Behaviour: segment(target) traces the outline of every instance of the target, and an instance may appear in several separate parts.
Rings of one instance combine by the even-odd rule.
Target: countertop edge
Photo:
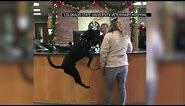
[[[34,53],[34,55],[66,55],[67,53],[68,52],[55,53],[46,53],[40,52],[42,53]],[[146,51],[133,51],[132,53],[128,53],[128,55],[135,54],[146,54]],[[93,55],[99,55],[99,53],[93,53]]]

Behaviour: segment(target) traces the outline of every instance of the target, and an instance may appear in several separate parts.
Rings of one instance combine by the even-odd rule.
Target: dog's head
[[[84,38],[88,40],[88,42],[90,42],[92,46],[94,46],[100,43],[100,31],[96,30],[88,29],[89,30],[85,31],[81,37],[82,38]]]

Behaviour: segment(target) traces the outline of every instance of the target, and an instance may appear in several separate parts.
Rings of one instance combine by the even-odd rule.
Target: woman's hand
[[[101,69],[103,72],[103,77],[105,74],[105,67],[101,68]]]

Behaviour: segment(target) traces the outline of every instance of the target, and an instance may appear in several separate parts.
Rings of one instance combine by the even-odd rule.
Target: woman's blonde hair
[[[111,20],[110,24],[110,28],[108,32],[112,32],[116,30],[117,30],[122,34],[123,34],[121,28],[121,23],[119,22],[117,17],[115,18],[112,20]]]

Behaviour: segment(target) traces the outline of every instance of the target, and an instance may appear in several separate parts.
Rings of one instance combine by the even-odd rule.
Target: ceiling
[[[48,8],[51,2],[52,1],[29,1],[27,2],[29,6],[32,6],[32,10],[31,11],[33,15],[33,12],[34,14],[33,9],[40,9],[41,11],[40,10],[41,14],[41,17],[49,15],[48,14]],[[18,4],[21,2],[18,1],[1,1],[0,4],[0,13],[2,14],[3,13],[12,12],[16,13],[19,6]],[[39,6],[33,6],[33,3],[39,3]]]
[[[32,7],[34,9],[40,9],[41,10],[40,13],[41,11],[41,17],[46,16],[48,16],[48,8],[51,4],[51,1],[29,1],[29,3]],[[12,11],[10,10],[15,11],[17,5],[15,5],[19,2],[15,1],[1,1],[0,4],[0,12],[4,11],[5,12],[9,10]],[[34,2],[39,3],[39,6],[36,7],[34,6],[33,5]],[[36,17],[40,17],[40,16],[36,16]],[[139,7],[141,6],[136,6]],[[33,10],[32,11],[33,13]]]
[[[41,15],[40,17],[47,16],[48,16],[48,8],[51,3],[51,1],[35,1],[33,2],[32,3],[33,9],[40,9]],[[33,6],[33,3],[39,3],[39,6]],[[40,16],[35,16],[38,17]],[[34,12],[33,11],[33,13],[34,13]]]

